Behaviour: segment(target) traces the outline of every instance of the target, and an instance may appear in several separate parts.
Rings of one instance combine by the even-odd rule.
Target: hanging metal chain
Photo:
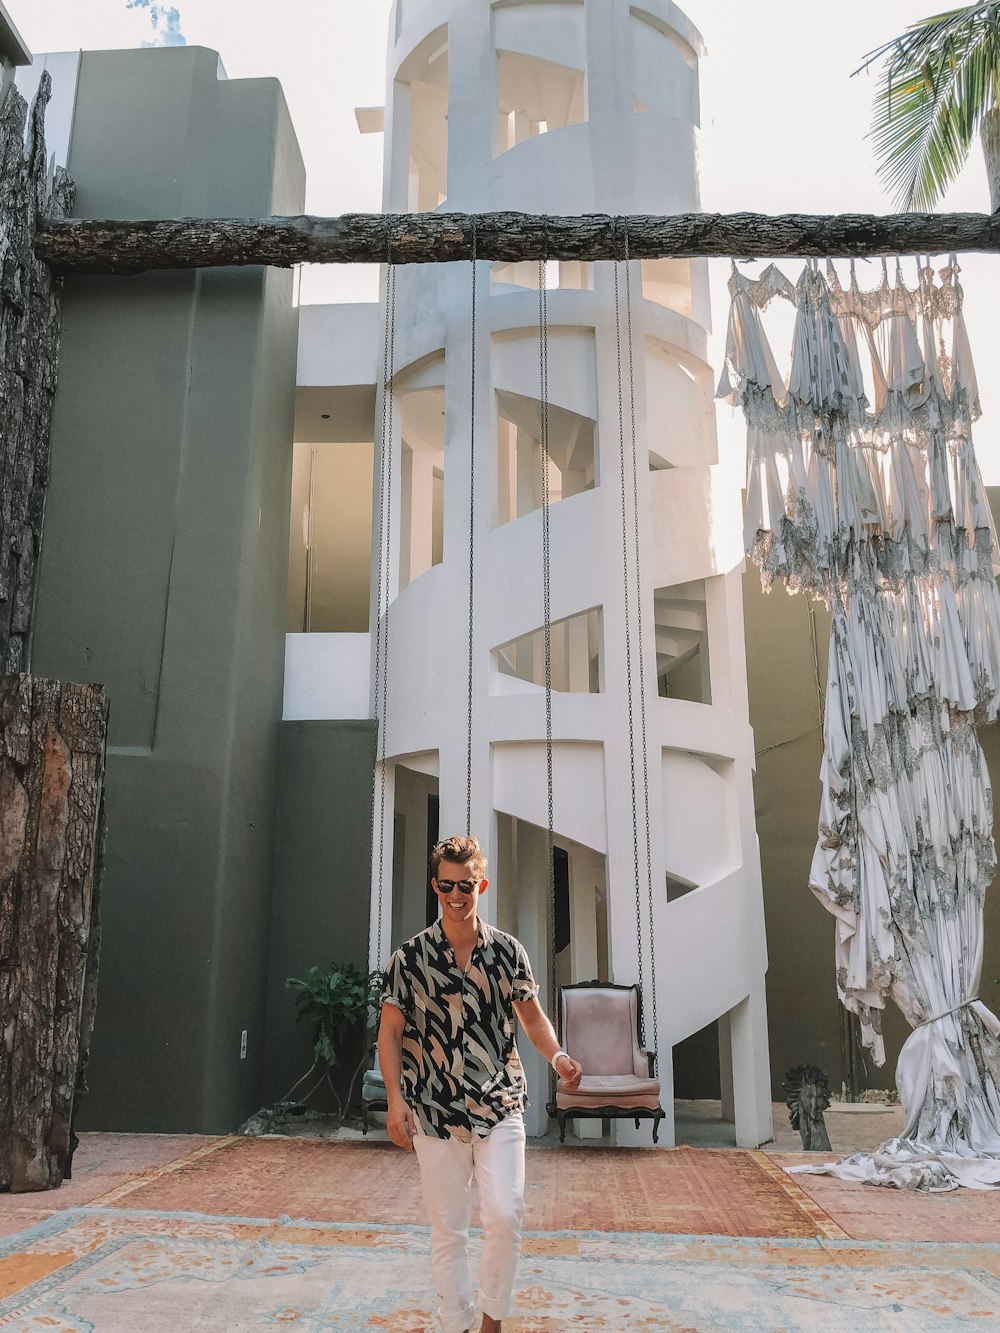
[[[635,911],[638,984],[640,995],[644,995],[644,979],[642,929],[643,912],[639,872],[638,796],[636,782],[636,749],[631,632],[629,555],[625,434],[624,378],[619,271],[621,261],[617,256],[614,262],[614,277],[616,356],[621,484],[620,498],[621,502],[626,689],[628,714],[632,827],[635,886]],[[644,1043],[642,1007],[640,1006],[639,1040]]]
[[[380,425],[380,476],[378,546],[376,583],[375,684],[375,708],[378,725],[377,763],[373,780],[373,818],[378,818],[377,853],[373,845],[377,867],[377,913],[376,946],[379,956],[382,950],[385,848],[387,687],[389,638],[388,610],[391,581],[392,417],[391,393],[394,370],[395,275],[387,240],[382,381],[382,407]],[[383,962],[380,955],[375,962]]]
[[[548,402],[548,349],[547,292],[545,286],[545,260],[540,260],[539,267],[540,419],[542,532],[543,598],[546,743],[547,823],[550,859],[554,835],[553,729],[552,724],[552,645],[551,622],[551,563],[549,419]]]
[[[658,1041],[654,903],[649,782],[643,622],[643,598],[639,512],[635,394],[629,241],[627,220],[624,227],[625,294],[631,448],[632,486],[637,642],[639,662],[640,732],[643,773],[643,799],[644,803],[651,994],[653,1017],[653,1048],[659,1058]]]
[[[539,315],[539,396],[543,596],[547,814],[546,864],[547,868],[547,930],[549,949],[549,977],[550,1013],[556,1014],[558,990],[556,976],[554,838],[554,774],[552,702],[551,570],[550,485],[548,358],[548,328],[546,274],[547,258],[538,260]],[[550,1072],[550,1088],[554,1096],[555,1074]]]
[[[474,586],[475,564],[475,450],[477,330],[476,325],[476,289],[477,269],[476,246],[476,223],[473,217],[471,239],[471,302],[470,335],[471,339],[469,477],[468,614],[467,720],[466,793],[466,835],[472,834],[472,780],[474,681]]]

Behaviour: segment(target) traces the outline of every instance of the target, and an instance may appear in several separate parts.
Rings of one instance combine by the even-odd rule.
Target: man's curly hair
[[[444,861],[459,864],[469,864],[475,877],[479,880],[485,876],[487,861],[477,837],[455,835],[437,842],[433,847],[430,858],[431,875],[436,879],[439,866]]]

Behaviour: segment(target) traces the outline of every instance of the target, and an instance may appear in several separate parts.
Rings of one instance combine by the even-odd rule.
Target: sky
[[[839,0],[837,7],[772,0],[690,0],[681,6],[704,36],[708,52],[701,65],[702,128],[699,149],[702,206],[706,211],[782,213],[889,212],[892,206],[878,180],[868,136],[875,74],[851,77],[866,54],[919,18],[940,10],[938,0]],[[307,169],[306,211],[323,215],[380,210],[382,136],[358,134],[353,108],[383,104],[389,0],[222,0],[4,0],[13,22],[32,51],[95,49],[185,42],[217,49],[230,78],[272,76],[282,82]],[[967,315],[984,410],[975,438],[984,478],[1000,485],[1000,385],[993,370],[1000,348],[994,312],[1000,304],[1000,256],[962,256]],[[305,301],[374,299],[375,272],[356,266],[331,266],[304,272],[300,297]],[[945,211],[990,211],[985,169],[977,147],[960,179],[939,207]],[[714,366],[720,363],[726,322],[728,261],[712,261],[715,332],[709,347]],[[742,426],[731,408],[719,406],[720,451],[731,458],[742,443]],[[880,265],[859,263],[860,282],[876,286]],[[800,266],[786,260],[782,266],[794,279]]]

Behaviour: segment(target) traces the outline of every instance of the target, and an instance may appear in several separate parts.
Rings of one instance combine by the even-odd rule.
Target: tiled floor
[[[898,1105],[862,1104],[845,1105],[835,1102],[826,1112],[824,1117],[833,1150],[840,1155],[872,1150],[887,1139],[901,1133],[903,1128],[902,1110]],[[722,1120],[721,1103],[716,1100],[686,1100],[675,1102],[675,1124],[676,1142],[698,1147],[735,1146],[735,1126]],[[772,1104],[773,1141],[767,1145],[769,1151],[799,1151],[802,1145],[799,1133],[790,1126],[787,1108],[781,1102]]]

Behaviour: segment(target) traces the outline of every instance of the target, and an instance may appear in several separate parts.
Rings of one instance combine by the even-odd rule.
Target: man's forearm
[[[560,1047],[553,1025],[536,998],[531,1001],[516,1004],[515,1008],[525,1034],[539,1053],[550,1065],[558,1054],[559,1058],[553,1066],[560,1080],[560,1087],[572,1092],[579,1087],[583,1074],[582,1066]]]
[[[391,1104],[397,1100],[403,1101],[401,1085],[402,1063],[402,1043],[401,1036],[383,1028],[379,1033],[378,1044],[379,1063],[386,1089],[387,1101]]]
[[[413,1152],[413,1138],[417,1130],[414,1113],[404,1098],[401,1087],[402,1061],[403,1016],[399,1007],[383,1003],[378,1042],[379,1060],[385,1085],[388,1108],[387,1127],[391,1141],[408,1152]]]
[[[544,1057],[547,1062],[551,1062],[554,1055],[561,1049],[553,1027],[549,1019],[543,1012],[523,1026],[529,1040],[538,1052]]]

